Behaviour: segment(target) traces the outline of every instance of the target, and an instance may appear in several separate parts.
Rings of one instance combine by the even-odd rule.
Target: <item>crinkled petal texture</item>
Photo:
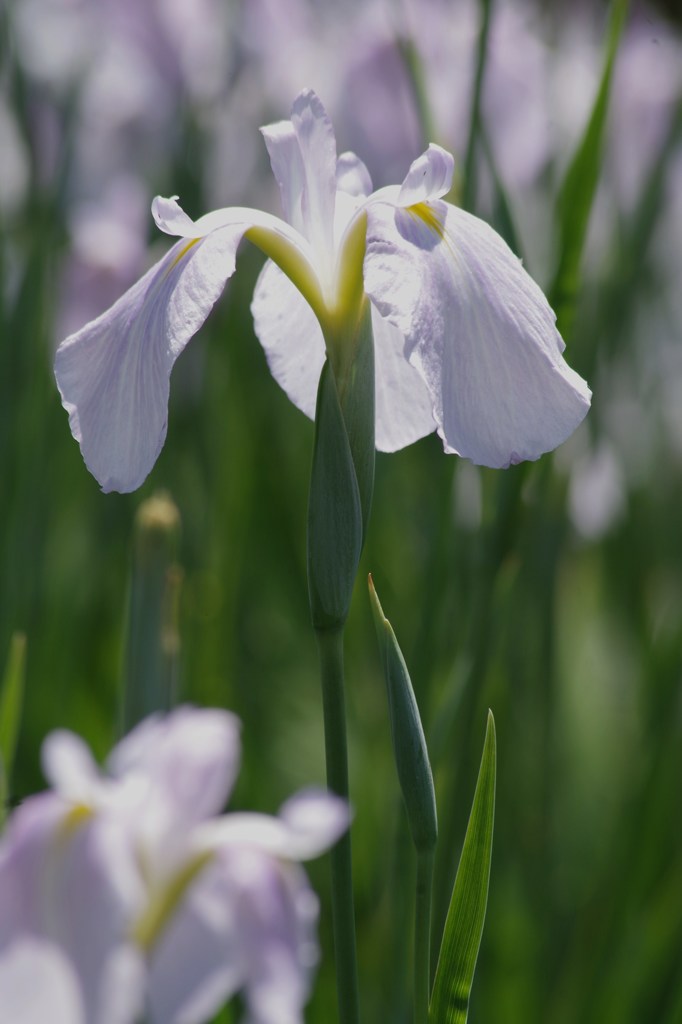
[[[55,361],[56,378],[74,437],[79,442],[85,463],[105,491],[132,491],[144,481],[158,456],[166,436],[170,373],[176,358],[207,317],[234,268],[237,247],[248,224],[221,228],[196,241],[180,241],[105,313],[65,341],[58,350]]]
[[[268,260],[257,282],[251,307],[256,333],[265,351],[271,373],[293,403],[310,418],[314,420],[318,382],[325,358],[325,348],[321,327],[311,308],[298,290],[276,265]],[[429,392],[419,373],[410,365],[404,352],[405,341],[398,330],[373,310],[372,314],[375,354],[376,446],[381,451],[397,451],[436,429]]]
[[[555,327],[555,317],[544,296],[500,236],[480,220],[440,200],[424,202],[405,209],[396,208],[398,190],[383,190],[382,197],[393,201],[376,201],[367,205],[368,228],[364,270],[365,290],[383,317],[405,337],[408,360],[420,374],[430,394],[433,412],[446,451],[457,453],[479,464],[501,468],[526,459],[533,460],[562,443],[583,419],[591,403],[588,385],[562,360],[563,343]]]
[[[132,491],[147,477],[165,441],[170,373],[178,356],[206,319],[234,269],[238,245],[248,229],[259,229],[296,269],[300,279],[318,287],[306,239],[284,222],[263,212],[237,208],[214,211],[193,223],[173,199],[156,198],[152,207],[159,229],[182,237],[163,258],[110,309],[60,344],[55,360],[55,372],[64,407],[68,410],[72,433],[80,445],[83,458],[104,491]]]

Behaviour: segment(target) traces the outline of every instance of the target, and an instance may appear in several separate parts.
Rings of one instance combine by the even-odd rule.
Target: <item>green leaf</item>
[[[559,256],[557,269],[549,293],[550,302],[557,314],[558,327],[564,334],[570,328],[580,281],[580,267],[592,205],[597,188],[601,165],[613,68],[628,8],[628,0],[614,0],[611,12],[604,68],[592,111],[582,138],[572,160],[561,188],[557,204],[559,236]]]
[[[468,1014],[471,989],[484,925],[488,894],[494,822],[496,771],[496,750],[494,716],[489,712],[481,764],[473,803],[445,927],[429,1009],[429,1024],[465,1024]]]
[[[4,675],[0,697],[0,822],[4,819],[7,798],[11,781],[14,759],[20,726],[25,682],[25,661],[26,639],[23,633],[15,633],[12,638]]]
[[[370,574],[369,590],[386,683],[395,762],[414,845],[418,851],[433,850],[437,837],[437,817],[435,795],[431,768],[419,711],[406,664],[390,623],[385,617]]]

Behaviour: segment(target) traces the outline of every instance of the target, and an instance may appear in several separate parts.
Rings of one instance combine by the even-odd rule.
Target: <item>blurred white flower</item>
[[[240,762],[238,721],[227,712],[182,707],[167,715],[146,719],[114,748],[102,775],[86,746],[76,735],[62,731],[49,735],[43,749],[44,770],[53,790],[29,799],[14,812],[0,847],[0,1024],[10,1024],[4,1008],[17,1008],[12,1024],[45,1021],[45,1001],[26,987],[28,974],[55,999],[50,1019],[65,1024],[132,1024],[144,1012],[154,1024],[202,1024],[241,989],[252,1020],[264,1024],[300,1023],[317,955],[316,933],[317,901],[298,862],[321,854],[349,826],[347,805],[328,792],[303,792],[285,804],[277,818],[248,812],[219,816],[231,789]]]
[[[586,539],[594,541],[603,537],[625,511],[627,498],[624,477],[615,451],[608,442],[602,442],[596,451],[585,454],[576,460],[572,467],[568,500],[570,515],[577,530]]]

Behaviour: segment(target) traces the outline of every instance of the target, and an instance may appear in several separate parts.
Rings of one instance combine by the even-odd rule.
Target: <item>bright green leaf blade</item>
[[[549,293],[551,303],[556,312],[560,331],[565,334],[570,327],[579,286],[580,265],[586,237],[590,214],[600,175],[612,76],[615,59],[628,8],[628,0],[614,0],[611,12],[604,68],[592,111],[583,136],[567,172],[558,200],[557,207],[560,245],[558,266]]]
[[[23,633],[15,633],[12,638],[0,696],[0,819],[4,818],[7,797],[11,780],[14,758],[20,726],[25,680],[25,661],[26,639]]]
[[[468,1014],[471,989],[484,925],[488,894],[494,822],[496,773],[496,744],[494,718],[489,712],[483,752],[475,794],[445,927],[429,1010],[429,1024],[465,1024]]]

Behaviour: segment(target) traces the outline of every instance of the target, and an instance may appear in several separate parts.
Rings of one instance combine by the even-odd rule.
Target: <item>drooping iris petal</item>
[[[265,351],[271,373],[293,403],[310,419],[314,419],[318,383],[325,356],[324,340],[320,326],[310,307],[288,278],[272,263],[268,262],[261,273],[256,286],[251,307],[256,333]],[[431,398],[422,377],[409,363],[404,353],[404,340],[400,332],[373,310],[372,314],[375,356],[376,446],[381,451],[395,451],[410,444],[435,430]]]
[[[335,843],[350,825],[350,812],[346,802],[327,791],[312,788],[300,791],[284,803],[279,810],[279,818],[288,830],[290,843],[287,856],[297,860],[307,860],[318,856]]]
[[[350,825],[350,814],[346,802],[327,791],[311,789],[299,793],[284,804],[277,817],[253,812],[236,812],[207,823],[197,834],[196,840],[198,847],[210,850],[224,850],[244,847],[260,851],[276,858],[295,861],[313,859],[334,844]]]
[[[57,943],[71,965],[84,1011],[84,1019],[93,1024],[133,1024],[141,1009],[144,974],[141,958],[127,942],[127,923],[141,896],[136,868],[127,840],[111,823],[77,806],[71,810],[60,796],[48,792],[29,799],[13,816],[4,839],[0,869],[0,907],[4,911],[0,923],[0,963],[11,953],[14,943],[22,935]]]
[[[255,229],[274,243],[304,281],[318,288],[306,241],[286,224],[269,215],[241,208],[220,210],[203,217],[193,225],[194,237],[187,238],[192,223],[172,199],[154,202],[154,213],[163,229],[182,230],[184,238],[104,314],[62,343],[55,358],[55,372],[63,403],[68,412],[72,433],[79,443],[85,462],[104,490],[132,491],[141,484],[151,469],[165,441],[170,373],[177,357],[204,322],[235,267],[236,250],[245,232]]]
[[[283,864],[254,848],[237,846],[217,851],[216,856],[191,885],[149,958],[149,998],[152,1024],[204,1024],[237,990],[242,990],[252,1024],[302,1024],[304,1004],[308,996],[310,972],[318,957],[315,930],[318,902],[298,864]]]
[[[55,945],[47,941],[25,936],[15,942],[6,950],[0,950],[0,1024],[44,1024],[48,1021],[52,1024],[87,1024],[76,974],[64,953]]]
[[[432,410],[433,403],[429,392],[420,374],[409,362],[405,353],[405,340],[401,333],[372,306],[372,321],[375,351],[375,388],[376,446],[379,451],[392,452],[402,449],[436,430],[436,424]]]
[[[406,207],[429,200],[439,199],[450,191],[454,168],[454,159],[451,154],[436,144],[430,144],[427,150],[412,163],[398,194],[396,206]]]
[[[562,443],[580,423],[589,408],[590,394],[586,384],[562,359],[563,343],[555,327],[555,317],[544,296],[506,244],[485,222],[437,200],[401,210],[380,201],[368,205],[367,247],[364,266],[365,288],[382,315],[405,336],[407,356],[420,373],[430,393],[435,416],[446,451],[459,453],[478,464],[499,468],[527,459],[533,460]]]
[[[109,310],[64,342],[56,352],[55,371],[63,404],[68,412],[72,433],[79,443],[84,461],[105,492],[116,490],[127,493],[141,485],[155,463],[166,436],[170,373],[176,358],[207,317],[234,268],[236,249],[247,225],[220,230],[194,244],[181,241]]]
[[[149,1013],[152,1024],[201,1024],[212,1017],[229,998],[242,986],[246,972],[244,957],[245,950],[239,939],[239,920],[230,877],[209,864],[192,883],[149,956],[148,992],[149,996]]]

